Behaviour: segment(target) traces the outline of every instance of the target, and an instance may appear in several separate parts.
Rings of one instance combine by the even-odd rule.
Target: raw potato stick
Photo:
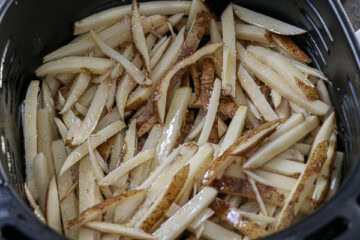
[[[100,118],[101,113],[103,109],[105,106],[109,90],[108,86],[106,82],[100,84],[87,113],[86,116],[76,134],[72,142],[72,145],[79,145],[85,141],[93,131],[95,128]]]
[[[235,97],[236,68],[236,56],[235,39],[235,35],[234,20],[232,3],[230,3],[224,11],[221,16],[222,30],[222,35],[224,44],[223,47],[223,53],[222,78],[222,95],[229,95]]]
[[[139,10],[139,5],[137,1],[138,0],[133,0],[132,3],[132,14],[131,21],[132,33],[133,39],[135,46],[140,53],[143,57],[147,71],[150,72],[150,62],[149,51],[146,44],[145,39],[144,32],[141,24],[141,20]]]
[[[322,168],[325,161],[328,147],[328,141],[323,141],[317,145],[312,156],[309,160],[307,164],[305,169],[299,177],[295,186],[288,197],[286,202],[280,214],[276,227],[277,231],[281,230],[291,225],[295,220],[296,215],[299,211],[302,204],[311,187],[315,181]]]
[[[88,32],[92,29],[96,29],[102,26],[108,26],[115,23],[127,14],[131,14],[131,5],[127,5],[125,6],[121,6],[106,10],[95,14],[85,18],[79,21],[74,23],[74,34],[76,35]],[[150,2],[142,3],[139,8],[139,14],[150,16],[156,14],[170,15],[175,14],[179,12],[189,13],[191,5],[191,2],[187,1],[178,1],[174,2],[170,1],[159,2],[154,1]]]
[[[26,164],[26,171],[27,181],[29,189],[35,200],[37,200],[39,196],[37,189],[35,185],[33,171],[33,160],[37,154],[37,99],[39,90],[39,86],[40,82],[35,80],[30,82],[27,92],[25,102],[25,110],[23,123],[24,131],[25,158]]]

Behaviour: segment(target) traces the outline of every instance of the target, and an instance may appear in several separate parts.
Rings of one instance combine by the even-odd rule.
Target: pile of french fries
[[[25,192],[36,216],[53,229],[71,239],[89,240],[142,239],[259,239],[286,228],[308,215],[335,193],[339,185],[342,153],[336,151],[336,122],[326,85],[328,80],[323,73],[306,65],[312,61],[291,39],[288,35],[304,34],[304,30],[233,4],[229,4],[218,20],[201,1],[157,1],[139,4],[134,0],[131,6],[122,6],[103,11],[76,22],[74,26],[75,40],[44,57],[44,64],[35,71],[41,81],[32,80],[27,91],[23,124],[25,144],[26,174]]]

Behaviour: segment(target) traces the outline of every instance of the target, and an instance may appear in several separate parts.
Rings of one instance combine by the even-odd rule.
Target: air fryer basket
[[[64,237],[52,231],[35,217],[23,201],[24,163],[24,156],[21,117],[21,106],[29,81],[35,78],[33,71],[40,65],[45,54],[68,42],[72,37],[72,22],[104,9],[123,4],[128,4],[132,1],[125,0],[1,0],[0,5],[0,152],[0,239],[64,239]],[[343,182],[339,191],[331,200],[313,214],[290,228],[266,239],[318,240],[325,239],[358,239],[360,232],[360,165],[358,159],[360,155],[360,121],[359,92],[355,90],[360,88],[360,52],[350,25],[339,0],[274,0],[270,1],[258,0],[239,0],[234,2],[309,30],[307,35],[295,39],[314,59],[314,66],[323,70],[332,82],[328,87],[337,115],[339,138],[339,149],[345,152],[345,162],[343,170]],[[218,9],[228,1],[218,0],[207,1]]]

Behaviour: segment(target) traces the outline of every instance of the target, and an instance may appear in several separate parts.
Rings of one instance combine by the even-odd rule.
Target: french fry
[[[262,215],[267,216],[268,216],[268,213],[262,198],[256,185],[256,183],[254,179],[248,174],[250,172],[246,170],[244,171],[247,175],[247,177],[250,184],[256,197],[256,201],[258,204],[260,208],[261,212]]]
[[[97,183],[101,186],[107,186],[112,184],[115,182],[121,177],[137,166],[148,160],[152,159],[154,156],[154,149],[149,149],[142,152],[141,152],[132,158],[128,160],[112,171],[105,177]]]
[[[116,89],[117,79],[109,79],[108,81],[108,85],[109,89],[108,94],[106,101],[106,105],[105,105],[108,112],[112,111],[114,103],[115,103],[115,99]]]
[[[168,39],[168,35],[167,37],[166,35],[155,44],[156,39],[158,39],[152,34],[148,34],[150,35],[146,38],[149,38],[149,36],[154,36],[154,43],[152,43],[156,45],[150,48],[149,47],[147,48],[151,49],[150,54],[151,59],[155,54]]]
[[[68,56],[70,57],[66,57],[46,63],[41,66],[35,71],[36,75],[40,77],[44,76],[48,74],[68,72],[73,73],[85,73],[100,74],[104,73],[112,67],[113,67],[114,63],[112,60],[102,58],[90,57],[72,56]]]
[[[214,19],[211,19],[210,26],[210,38],[211,43],[220,43],[222,42],[222,38],[216,23]],[[221,76],[223,60],[223,55],[222,57],[223,52],[222,49],[219,49],[215,51],[214,56],[216,60],[214,62],[216,70],[217,75],[220,79]]]
[[[204,225],[204,229],[201,234],[204,238],[211,240],[215,240],[225,238],[225,239],[238,240],[242,239],[243,238],[239,235],[208,220],[207,220],[202,224]],[[180,207],[174,204],[173,204],[166,214],[166,217],[170,217],[176,213]],[[195,234],[196,230],[195,225],[196,224],[195,220],[199,217],[196,217],[193,221],[188,227],[187,229]],[[204,211],[209,209],[210,208],[206,208]]]
[[[286,202],[282,210],[276,226],[277,231],[281,230],[291,225],[294,221],[296,216],[299,211],[302,204],[311,187],[315,181],[325,161],[328,147],[328,141],[324,141],[319,143],[315,149],[314,152],[306,165],[306,167],[298,179],[295,186],[288,197]]]
[[[37,154],[37,100],[39,89],[39,81],[33,80],[35,81],[31,81],[26,94],[24,116],[23,124],[25,152],[26,170],[27,181],[29,189],[35,200],[37,200],[39,196],[37,189],[35,185],[33,171],[33,160]]]
[[[249,169],[253,169],[258,167],[262,165],[281,152],[282,152],[288,148],[310,132],[319,124],[318,117],[308,117],[304,122],[293,128],[288,131],[280,137],[264,145],[253,155],[252,155],[244,165],[244,168]]]
[[[246,49],[251,53],[257,58],[265,64],[270,66],[281,76],[285,79],[292,88],[307,99],[310,100],[318,100],[319,98],[317,91],[313,84],[308,80],[304,74],[303,74],[294,66],[281,54],[271,50],[262,47],[256,46],[250,46]]]
[[[297,27],[291,25],[278,20],[253,11],[245,8],[238,5],[234,5],[233,7],[234,9],[234,13],[242,20],[246,22],[266,29],[272,32],[284,35],[296,35],[305,33],[306,31]]]
[[[174,41],[171,44],[164,54],[164,55],[160,60],[156,66],[151,72],[150,77],[153,81],[153,85],[149,88],[145,88],[137,87],[129,96],[128,100],[126,104],[125,110],[131,110],[136,108],[148,100],[155,90],[165,72],[168,70],[177,57],[184,42],[184,38],[185,28],[183,28],[178,34]]]
[[[153,69],[161,58],[166,50],[170,42],[170,40],[173,38],[169,38],[159,47],[151,58],[150,63],[150,69]]]
[[[67,85],[74,79],[75,75],[74,73],[58,73],[60,74],[56,74],[55,77],[56,80],[64,85]]]
[[[106,114],[98,123],[95,128],[93,132],[97,133],[98,132],[103,129],[107,126],[116,121],[118,121],[120,120],[120,116],[119,112],[116,107],[115,109],[114,109]]]
[[[178,146],[180,147],[175,148],[161,164],[153,171],[150,174],[147,178],[138,188],[139,189],[148,188],[156,178],[160,175],[162,171],[168,167],[168,165],[172,163],[178,156],[182,147],[183,146]]]
[[[148,234],[140,230],[139,230],[132,228],[125,227],[121,225],[117,224],[101,222],[90,222],[86,224],[87,229],[88,228],[93,229],[97,231],[125,236],[127,237],[131,237],[133,239],[151,239],[149,240],[156,239],[150,234]]]
[[[190,166],[186,165],[175,174],[171,182],[168,187],[159,197],[154,203],[149,210],[143,217],[135,226],[138,226],[146,232],[150,232],[150,230],[158,220],[160,220],[172,204],[181,193],[186,181],[189,174]]]
[[[137,0],[133,0],[132,3],[132,11],[131,24],[133,40],[135,45],[137,49],[143,57],[147,71],[150,72],[151,68],[150,67],[150,62],[149,51],[146,44],[145,39],[144,33],[142,28],[140,15],[139,10],[139,8]]]
[[[253,177],[255,180],[263,184],[271,186],[280,189],[288,191],[291,191],[294,186],[295,186],[296,180],[296,179],[273,173],[258,169],[253,171],[253,174],[257,175],[260,178]],[[259,180],[261,177],[264,181]]]
[[[246,98],[247,104],[246,104],[248,107],[250,111],[248,112],[251,112],[252,116],[256,118],[257,120],[261,121],[262,119],[260,112],[258,110],[252,101],[248,98]]]
[[[81,213],[92,207],[97,204],[99,204],[102,200],[100,190],[97,184],[96,185],[96,180],[95,175],[88,156],[84,157],[79,165],[79,212]],[[94,240],[99,239],[100,235],[101,234],[90,229],[85,228],[81,227],[79,230],[79,239],[82,240],[89,239]]]
[[[130,123],[128,130],[127,130],[122,151],[119,159],[119,163],[122,162],[123,164],[130,160],[131,159],[136,155],[136,149],[138,138],[137,140],[136,131],[136,119],[133,119]],[[128,183],[128,178],[129,174],[127,171],[124,175],[119,178],[116,178],[114,183],[117,187],[124,190],[127,187]],[[142,155],[140,159],[143,159],[144,155],[143,157]],[[146,157],[145,155],[145,159],[150,159]],[[113,171],[117,170],[115,168]],[[116,175],[112,175],[114,176],[116,177]]]
[[[126,43],[132,40],[131,29],[129,18],[126,15],[121,21],[109,27],[98,33],[100,39],[104,41],[108,45],[114,48],[124,43]],[[90,48],[96,50],[95,56],[102,56],[102,52],[96,48],[96,44],[93,40],[90,33],[88,36],[81,41],[71,43],[60,48],[49,54],[44,57],[44,62],[46,62],[65,57],[70,56],[81,56],[86,54]],[[142,18],[142,26],[145,33],[149,32],[153,28],[163,25],[166,21],[166,17],[161,15],[152,15],[154,16]]]
[[[317,80],[317,84],[316,86],[319,96],[320,99],[327,104],[332,107],[332,105],[328,91],[323,80],[321,78],[318,82]],[[326,115],[327,118],[330,115],[331,111],[329,111]]]
[[[89,137],[87,141],[88,143],[89,156],[91,165],[93,167],[93,171],[95,176],[98,183],[104,178],[104,173],[99,164],[99,162],[93,150],[91,143],[91,137]],[[106,198],[110,198],[112,197],[112,193],[110,189],[108,187],[104,186],[100,186],[100,189],[103,194]]]
[[[144,87],[153,85],[152,84],[152,80],[147,77],[133,64],[125,57],[119,53],[114,50],[103,41],[95,34],[97,33],[92,32],[92,36],[98,47],[108,56],[114,59],[120,63],[124,68],[129,75],[139,84]]]
[[[85,91],[80,97],[78,101],[78,103],[79,103],[86,107],[89,107],[91,103],[93,98],[95,95],[97,90],[97,86],[95,85],[93,85],[85,90]]]
[[[46,76],[44,80],[51,92],[52,99],[53,98],[56,96],[57,91],[58,91],[60,86],[60,82],[55,79],[55,74],[50,74],[46,75]]]
[[[308,75],[317,77],[325,81],[329,81],[328,79],[320,70],[316,69],[313,68],[300,62],[294,60],[290,60],[295,67],[299,69],[303,73]]]
[[[76,77],[72,85],[65,103],[63,108],[60,112],[60,114],[62,114],[66,112],[73,104],[77,102],[80,97],[84,92],[88,86],[88,85],[90,81],[90,74],[84,73],[79,73]]]
[[[85,18],[79,21],[74,24],[74,34],[76,35],[88,32],[92,29],[96,29],[102,26],[108,26],[114,24],[126,15],[131,13],[131,5],[122,6],[106,10],[95,14]],[[150,16],[155,14],[159,14],[168,15],[175,14],[181,12],[188,14],[191,6],[191,3],[187,1],[180,1],[174,2],[169,1],[165,2],[150,2],[142,3],[139,8],[139,14]]]
[[[48,166],[49,162],[46,158],[44,154],[41,152],[33,159],[33,169],[34,175],[35,185],[39,194],[39,201],[42,212],[46,213],[45,212],[46,199],[46,195],[50,178],[51,174],[49,171],[49,167]]]
[[[44,216],[42,212],[41,211],[40,207],[36,202],[31,194],[31,193],[28,187],[27,183],[24,184],[24,189],[26,197],[29,203],[30,204],[34,211],[34,213],[39,220],[45,224],[46,224],[46,221]]]
[[[243,130],[247,112],[247,107],[245,106],[240,106],[236,112],[235,115],[230,124],[228,130],[225,135],[224,139],[220,146],[220,149],[219,154],[221,154],[236,141],[241,134]]]
[[[289,160],[279,157],[275,157],[269,161],[263,165],[262,164],[261,169],[272,172],[280,174],[287,176],[298,176],[304,170],[305,166],[305,164]]]
[[[109,198],[106,200],[95,205],[90,207],[83,211],[77,217],[66,223],[66,227],[70,229],[76,229],[94,220],[100,216],[105,212],[111,208],[115,206],[128,205],[134,200],[143,199],[146,195],[145,190],[136,190],[134,191],[128,191],[116,196]]]
[[[78,145],[84,142],[93,131],[95,128],[99,120],[101,112],[102,112],[104,107],[105,107],[106,101],[108,95],[109,89],[106,83],[102,83],[99,87],[96,93],[90,106],[86,116],[76,134],[72,142],[72,145]]]
[[[193,2],[192,0],[191,6],[189,10],[189,15],[186,24],[186,30],[190,31],[196,18],[196,16],[199,12],[200,13],[204,11],[207,12],[207,8],[206,7],[202,2],[198,0],[194,0]]]
[[[54,171],[53,162],[53,158],[51,152],[51,145],[53,138],[52,132],[52,128],[50,125],[49,112],[45,109],[39,109],[37,113],[37,131],[38,139],[37,137],[38,142],[37,144],[38,148],[38,152],[42,152],[45,156],[48,162],[49,174],[52,174]]]
[[[240,82],[243,89],[245,90],[252,101],[266,121],[272,121],[278,119],[277,115],[271,107],[262,93],[252,78],[242,65],[239,66],[238,74],[238,78]]]
[[[271,35],[266,29],[253,25],[246,24],[240,23],[236,23],[235,26],[235,34],[237,39],[265,43],[270,43],[271,41]]]
[[[54,166],[57,178],[58,194],[60,201],[61,218],[64,223],[69,220],[77,216],[78,212],[78,202],[75,193],[72,191],[68,191],[72,189],[73,183],[73,178],[72,174],[69,170],[61,176],[59,176],[59,172],[62,165],[67,156],[67,155],[64,143],[60,140],[56,140],[52,142],[52,148],[51,148],[54,161]],[[66,236],[73,239],[77,237],[77,231],[71,231],[64,227],[64,232]]]
[[[225,201],[218,198],[216,198],[214,202],[210,205],[210,208],[213,209],[216,214],[245,235],[252,239],[256,239],[259,238],[264,237],[269,234],[268,233],[267,231],[262,228],[256,223],[241,214],[235,209],[230,208],[230,207]]]
[[[168,32],[171,25],[171,27],[179,26],[183,17],[185,14],[185,12],[181,11],[171,16],[167,19],[167,24],[165,24],[159,27],[159,28],[155,30],[156,35],[160,35],[161,36]],[[177,31],[180,32],[182,28],[183,27],[179,27],[181,28]]]
[[[312,62],[312,60],[308,55],[307,57],[306,53],[301,50],[292,40],[292,39],[286,36],[284,36],[276,34],[272,34],[271,36],[273,41],[276,43],[290,55],[303,62],[310,63]]]
[[[136,86],[136,84],[137,84],[129,74],[125,74],[122,78],[118,84],[116,92],[116,100],[117,108],[120,114],[120,118],[124,121],[124,116],[125,108],[128,97],[131,92]],[[142,63],[138,55],[133,59],[132,63],[138,68],[142,66]]]
[[[161,225],[153,234],[158,239],[166,240],[167,239],[173,239],[180,235],[181,232],[186,229],[186,228],[197,215],[204,209],[213,201],[216,196],[217,192],[215,189],[208,187],[204,187],[200,192],[187,203],[182,207],[170,218]]]
[[[322,168],[316,180],[315,187],[312,197],[312,199],[314,202],[314,206],[317,207],[319,206],[321,202],[325,199],[328,189],[330,183],[329,178],[330,180],[330,168],[335,155],[336,141],[336,135],[333,131],[329,139],[329,145],[328,147],[326,159]]]
[[[92,147],[96,148],[97,147],[104,142],[109,138],[114,135],[126,126],[125,125],[124,123],[120,121],[116,121],[106,127],[97,133],[92,139]],[[88,146],[87,142],[84,142],[69,155],[61,168],[59,176],[63,175],[62,174],[85,156],[88,154]]]
[[[164,160],[172,150],[180,133],[180,128],[173,126],[178,126],[182,123],[185,118],[187,107],[190,101],[190,97],[191,89],[187,87],[179,88],[175,93],[175,95],[166,118],[166,121],[164,125],[163,132],[159,140],[159,144],[156,151],[154,161],[153,159],[152,167],[162,163]]]
[[[58,191],[56,182],[56,178],[53,174],[52,176],[47,190],[46,209],[46,217],[48,226],[57,232],[61,234],[62,232],[62,226],[60,212],[60,207],[58,195]]]
[[[331,173],[331,177],[329,191],[327,198],[328,199],[332,197],[335,194],[339,187],[341,179],[341,172],[342,166],[344,159],[343,153],[341,152],[336,152],[335,155],[332,172]]]
[[[242,47],[238,41],[237,44],[237,49],[243,64],[257,76],[260,80],[273,89],[275,89],[280,95],[297,104],[307,110],[313,114],[318,115],[324,115],[328,111],[329,107],[328,105],[318,100],[314,101],[309,101],[305,99],[295,91],[291,90],[287,85],[286,81],[269,67],[263,64],[259,61],[253,56],[245,50]]]
[[[207,166],[213,158],[213,153],[214,151],[211,145],[207,143],[206,145],[201,146],[197,152],[188,162],[190,165],[190,171],[186,180],[180,192],[176,202],[181,206],[185,204],[189,199],[190,194],[193,183],[195,181],[195,177],[205,170]]]
[[[279,127],[276,132],[269,137],[269,140],[273,141],[274,140],[278,138],[288,131],[292,129],[302,123],[305,119],[303,115],[304,114],[294,114],[285,122]]]
[[[204,126],[199,137],[198,143],[199,147],[206,143],[210,135],[211,131],[213,125],[215,120],[220,98],[221,90],[221,81],[217,78],[214,83],[214,87],[209,102],[206,116],[205,117]]]
[[[309,155],[310,157],[310,159],[318,144],[324,141],[328,141],[329,140],[331,135],[334,128],[335,120],[335,114],[333,111],[325,121],[324,121],[315,137],[314,141],[313,141],[311,149]]]
[[[233,10],[233,6],[231,2],[224,11],[221,16],[222,30],[222,35],[224,44],[223,47],[223,54],[222,77],[222,95],[229,95],[233,97],[235,96],[236,69],[236,61],[235,34],[234,21]]]
[[[54,118],[56,117],[56,110],[54,105],[54,101],[52,95],[51,90],[45,80],[42,84],[42,88],[43,104],[44,109],[46,109],[49,113],[49,117],[50,125],[52,128],[52,135],[54,139],[57,139],[59,137],[59,133],[57,127],[54,122]]]
[[[211,183],[217,175],[228,167],[232,162],[236,158],[231,154],[236,154],[240,155],[246,153],[258,145],[267,137],[273,133],[279,124],[279,120],[270,122],[263,125],[250,131],[246,134],[237,140],[236,140],[234,144],[229,147],[224,153],[212,161],[208,167],[203,177],[202,184],[207,185]]]
[[[292,149],[290,148],[281,153],[277,155],[278,157],[294,161],[304,163],[304,156],[300,151],[296,149]]]

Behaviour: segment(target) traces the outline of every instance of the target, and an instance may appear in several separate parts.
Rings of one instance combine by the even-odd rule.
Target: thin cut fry
[[[224,11],[221,16],[222,29],[222,33],[224,45],[223,46],[223,56],[222,79],[222,91],[223,95],[230,95],[235,98],[236,67],[236,59],[235,36],[234,20],[233,11],[233,6],[231,2]]]
[[[238,5],[234,5],[234,13],[242,20],[246,22],[266,29],[272,32],[284,35],[296,35],[305,33],[306,31],[297,27],[291,25],[278,20],[245,8]]]
[[[306,135],[315,128],[316,128],[319,123],[318,117],[309,117],[302,123],[288,131],[280,137],[269,143],[264,145],[251,157],[248,160],[244,165],[244,168],[249,169],[253,169],[262,165],[281,152],[282,152],[288,148],[299,140]]]
[[[125,125],[124,123],[120,121],[116,121],[103,129],[93,136],[92,141],[92,147],[96,148],[97,147],[104,142],[109,138],[114,135],[126,126]],[[88,154],[88,146],[87,142],[85,142],[82,144],[77,148],[68,156],[60,170],[60,176],[67,170],[80,160],[85,156]]]
[[[151,58],[150,63],[150,69],[153,69],[161,58],[166,50],[168,45],[169,45],[170,41],[173,38],[168,38],[154,54]]]
[[[238,78],[244,90],[245,90],[252,101],[266,121],[272,121],[278,119],[277,115],[273,110],[270,105],[267,101],[265,97],[260,90],[253,79],[241,64],[239,67],[238,74]]]
[[[101,222],[95,222],[97,221],[93,222],[86,223],[86,227],[89,228],[102,232],[120,235],[134,239],[149,239],[151,240],[155,239],[152,235],[144,232],[143,231],[132,228],[130,228],[117,224]]]
[[[53,174],[52,176],[48,187],[47,193],[46,208],[46,215],[47,223],[49,227],[61,234],[62,232],[62,226],[60,212],[60,207],[58,195],[58,191],[56,182],[56,178]]]
[[[49,171],[48,165],[48,161],[45,156],[41,151],[33,160],[33,169],[34,173],[35,185],[39,194],[39,201],[42,212],[44,212],[45,214],[46,197],[48,186],[51,174]]]
[[[171,151],[174,147],[177,139],[180,133],[180,128],[175,126],[179,126],[184,121],[188,105],[190,100],[191,89],[186,87],[184,88],[180,88],[176,90],[175,95],[166,118],[166,121],[164,125],[163,132],[159,140],[159,143],[156,152],[155,157],[153,161],[152,166],[156,166],[157,164],[161,164]]]
[[[84,142],[93,131],[95,128],[99,120],[101,112],[102,112],[105,106],[109,90],[109,89],[106,83],[104,81],[99,87],[96,94],[95,95],[87,113],[87,114],[80,127],[72,142],[72,145],[78,145]]]
[[[37,126],[36,128],[37,122],[37,100],[39,89],[39,81],[31,81],[27,91],[25,102],[24,121],[23,120],[24,130],[25,157],[26,165],[26,171],[27,181],[29,189],[35,200],[37,200],[39,195],[35,185],[33,171],[33,160],[37,154]]]
[[[77,101],[86,89],[87,88],[91,78],[90,74],[85,73],[81,73],[77,75],[72,85],[65,103],[63,108],[60,112],[60,114],[66,113],[65,112],[69,109],[70,109],[73,104]]]
[[[36,75],[40,77],[48,74],[68,72],[73,73],[80,73],[103,74],[108,70],[115,65],[113,61],[108,59],[91,57],[80,57],[70,56],[66,57],[46,63],[41,66],[35,71]]]
[[[106,10],[95,14],[85,18],[79,21],[74,23],[74,34],[76,35],[88,32],[92,29],[96,29],[102,26],[108,26],[115,23],[127,14],[131,14],[131,8],[130,4],[125,6],[121,6]],[[139,13],[143,15],[152,16],[150,15],[157,14],[170,15],[175,14],[179,12],[189,13],[191,5],[191,2],[187,1],[175,1],[177,2],[170,1],[158,2],[154,1],[150,2],[142,3],[139,8]]]
[[[260,208],[261,212],[264,216],[268,216],[268,213],[262,198],[259,192],[254,179],[249,175],[248,176],[248,180],[252,188],[254,193],[255,193],[256,199],[257,202]]]
[[[189,10],[189,15],[186,24],[186,30],[190,31],[195,19],[197,14],[203,11],[207,11],[207,9],[205,5],[199,0],[193,0],[191,3],[191,7]]]
[[[51,152],[51,145],[53,138],[52,132],[52,128],[50,125],[49,112],[45,109],[39,109],[37,113],[37,132],[38,138],[37,149],[39,153],[42,152],[45,156],[48,162],[47,164],[48,166],[50,176],[54,171],[53,160],[53,158]]]
[[[302,204],[311,187],[315,181],[326,159],[326,155],[328,147],[328,141],[323,141],[317,145],[312,156],[306,165],[305,169],[299,177],[295,186],[291,192],[281,212],[276,226],[276,230],[281,230],[291,225],[294,221],[296,216],[299,211]]]
[[[79,215],[75,218],[68,222],[67,223],[67,228],[72,229],[76,229],[89,222],[96,219],[99,215],[100,216],[109,209],[115,206],[119,206],[124,204],[128,204],[133,200],[139,197],[143,198],[146,194],[144,190],[136,190],[134,191],[128,191],[121,194],[108,199],[89,208],[84,211]]]
[[[263,64],[256,59],[249,53],[243,49],[239,42],[237,44],[237,49],[241,59],[248,69],[252,71],[258,78],[271,88],[276,90],[280,95],[297,104],[307,110],[316,115],[325,115],[330,107],[326,104],[318,100],[314,101],[309,101],[305,99],[296,92],[288,87],[286,81],[275,72],[269,67]]]
[[[194,197],[186,204],[181,208],[170,218],[159,227],[153,234],[157,239],[162,240],[173,239],[180,235],[182,231],[186,229],[186,228],[197,215],[211,203],[211,201],[215,199],[217,191],[209,187],[205,187]]]
[[[101,186],[106,186],[110,185],[115,182],[119,178],[134,168],[142,163],[151,159],[154,157],[154,149],[149,149],[142,152],[141,152],[134,157],[128,160],[112,171],[105,177],[97,183]]]
[[[142,86],[151,86],[152,82],[151,79],[147,78],[144,74],[125,57],[119,53],[114,50],[110,47],[95,34],[97,33],[92,32],[92,36],[94,40],[100,49],[108,56],[114,59],[120,63],[124,68],[129,75],[139,84]]]
[[[221,90],[221,81],[217,78],[214,83],[214,86],[209,103],[207,113],[205,117],[204,127],[203,128],[198,141],[198,145],[201,146],[206,143],[210,135],[212,127],[214,123],[219,103],[220,96]]]
[[[54,99],[53,99],[51,91],[46,81],[43,81],[42,86],[43,106],[49,113],[50,128],[51,126],[52,128],[52,135],[54,139],[57,139],[59,137],[59,133],[55,124],[54,119],[56,116],[56,111],[54,103]]]
[[[273,133],[279,124],[279,120],[271,122],[262,125],[250,131],[246,134],[240,138],[221,155],[212,161],[208,167],[203,177],[202,184],[208,185],[213,181],[218,174],[226,169],[232,162],[235,158],[230,154],[236,154],[240,155],[246,153],[258,145],[267,137]]]
[[[236,38],[238,39],[252,41],[264,43],[270,43],[271,41],[271,36],[269,32],[265,29],[254,25],[245,24],[241,23],[236,23],[235,26],[235,30]]]
[[[336,152],[335,155],[332,173],[331,172],[331,177],[329,193],[328,194],[327,199],[331,198],[337,191],[339,187],[341,179],[341,172],[342,166],[344,159],[343,153],[341,152]]]
[[[184,39],[185,28],[183,28],[178,34],[174,41],[171,44],[167,50],[164,55],[156,66],[151,72],[150,77],[153,81],[153,85],[148,88],[137,87],[129,96],[128,100],[126,104],[126,110],[131,110],[136,108],[142,104],[147,100],[148,100],[153,93],[156,87],[164,74],[175,60],[179,53],[183,43]]]
[[[274,140],[278,138],[285,133],[291,129],[295,127],[301,123],[304,122],[305,118],[304,118],[303,114],[294,114],[285,122],[279,128],[276,132],[269,137],[269,140],[273,141]]]
[[[102,52],[96,47],[96,43],[95,43],[92,38],[90,33],[88,36],[81,41],[71,43],[60,48],[51,53],[44,57],[44,61],[47,62],[56,59],[62,58],[68,56],[81,56],[86,55],[89,49],[94,49],[94,56],[102,56]],[[130,21],[127,15],[121,21],[106,29],[98,33],[99,38],[103,40],[107,45],[114,48],[124,43],[126,43],[132,40]],[[142,21],[143,30],[146,33],[150,31],[154,28],[163,25],[166,21],[166,17],[161,15],[154,15],[149,17],[145,17]]]
[[[143,57],[144,59],[146,68],[149,73],[150,71],[150,62],[149,51],[146,44],[145,39],[144,33],[142,28],[139,10],[139,6],[138,5],[137,0],[133,0],[132,3],[132,12],[131,23],[133,40],[135,45],[137,49]]]

